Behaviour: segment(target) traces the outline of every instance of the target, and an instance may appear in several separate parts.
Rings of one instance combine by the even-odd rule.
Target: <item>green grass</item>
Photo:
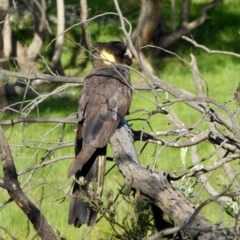
[[[88,236],[88,239],[105,239],[112,234],[112,230],[108,223],[103,219],[92,229],[84,227],[77,229],[67,224],[67,218],[69,199],[67,195],[72,181],[67,178],[67,169],[72,160],[72,157],[20,175],[19,180],[24,187],[25,194],[38,206],[49,221],[59,232],[61,236],[67,239],[80,239],[84,236]],[[73,142],[75,131],[75,125],[66,125],[25,123],[13,126],[3,127],[10,145],[18,173],[36,165],[48,153],[48,149],[58,146],[62,142]],[[232,108],[236,108],[234,101],[229,103],[233,98],[233,94],[239,82],[240,70],[239,59],[230,56],[212,55],[194,47],[182,40],[170,49],[186,61],[191,62],[190,53],[193,53],[196,57],[205,87],[207,87],[209,96],[222,103],[231,104]],[[212,49],[237,52],[239,48],[239,30],[238,17],[240,13],[239,3],[236,1],[226,0],[223,5],[211,11],[208,23],[193,31],[192,35],[196,41]],[[176,128],[169,119],[168,115],[158,114],[149,117],[146,111],[157,109],[154,103],[156,98],[160,104],[166,100],[166,93],[159,92],[155,95],[149,91],[138,91],[134,93],[131,109],[132,114],[126,117],[134,130],[143,130],[147,132],[162,131]],[[157,169],[173,173],[183,171],[192,164],[191,159],[190,149],[186,152],[185,166],[181,160],[181,154],[182,150],[149,144],[144,148],[144,143],[136,142],[137,153],[141,153],[140,162],[145,165],[152,166],[154,162]],[[187,64],[172,55],[168,55],[162,58],[151,60],[160,78],[175,87],[185,89],[195,94],[196,90],[191,72]],[[70,88],[69,92],[71,97],[61,98],[49,98],[31,112],[29,117],[67,117],[71,114],[77,112],[79,89]],[[0,224],[19,239],[32,239],[36,234],[26,217],[13,201],[0,209]],[[77,33],[69,33],[63,53],[63,65],[69,75],[85,76],[90,70],[89,60],[85,65],[84,55],[75,43],[80,35],[79,29]],[[118,24],[117,17],[108,16],[100,22],[94,22],[90,25],[93,41],[105,41],[121,37],[121,30],[117,28]],[[198,120],[201,115],[182,103],[178,103],[171,106],[185,126],[193,126]],[[123,179],[116,168],[106,177],[103,198],[106,203],[109,191],[113,190],[113,196],[117,195],[117,191],[123,183]],[[217,204],[210,204],[203,209],[203,213],[213,222],[218,222],[221,217],[221,207]],[[224,188],[222,178],[227,181],[226,173],[221,169],[213,173],[210,179],[211,183],[219,191]],[[73,146],[60,149],[48,155],[44,161],[52,160],[64,156],[73,156]],[[127,212],[132,217],[134,210],[121,200],[118,201],[118,213],[119,219],[123,218]],[[197,193],[202,190],[202,184],[198,182],[193,191],[194,197],[190,198],[198,204],[209,197],[205,190],[200,197],[196,200]],[[201,157],[206,157],[213,151],[213,147],[206,143],[198,145]],[[110,3],[103,6],[89,5],[95,15],[108,10]],[[0,203],[2,204],[10,198],[4,189],[0,189]],[[134,83],[142,81],[137,73],[132,73],[132,79]],[[0,237],[4,239],[11,238],[0,228]],[[16,114],[8,114],[1,117],[5,119],[17,118]],[[229,225],[229,217],[223,213],[223,221]],[[188,189],[188,180],[181,182],[183,188]],[[206,128],[206,124],[201,124],[196,126],[200,130]],[[137,11],[136,3],[129,1],[130,5]],[[206,165],[212,164],[217,158],[213,157]],[[199,7],[200,0],[194,5],[195,10]],[[114,163],[108,162],[107,168],[111,167]],[[171,140],[171,137],[163,137],[164,140]],[[238,164],[232,163],[235,168],[239,168]],[[71,52],[71,47],[77,51]],[[0,176],[2,176],[2,169],[0,169]],[[138,108],[142,111],[135,112]],[[130,12],[130,8],[124,11]]]
[[[67,224],[67,216],[69,200],[67,196],[71,182],[67,177],[66,173],[69,165],[72,160],[71,158],[37,169],[32,175],[31,171],[18,177],[21,184],[28,182],[24,188],[24,190],[28,196],[42,211],[51,224],[59,231],[60,235],[68,239],[78,239],[86,235],[89,229],[85,227],[78,229],[72,227]],[[5,127],[7,137],[10,144],[16,166],[19,173],[41,161],[41,158],[46,155],[46,149],[56,146],[62,142],[73,142],[75,125],[69,125],[64,126],[60,124],[57,128],[55,124],[41,124],[27,123],[13,126],[14,127]],[[206,61],[215,61],[214,56],[210,56],[206,54],[201,54],[196,56],[200,64],[199,68],[209,88],[209,95],[214,97],[218,100],[224,102],[232,98],[232,92],[238,84],[237,73],[238,66],[235,66],[235,61],[227,61],[228,68],[226,73],[226,69],[219,64],[219,68],[217,68],[211,72],[207,69],[208,64],[202,63],[203,59]],[[191,165],[191,157],[189,149],[186,156],[186,166],[184,166],[181,160],[181,150],[148,144],[141,153],[140,160],[142,164],[151,166],[155,162],[158,170],[162,170],[173,173],[185,170],[187,166]],[[6,227],[9,231],[19,239],[30,239],[36,234],[26,217],[14,203],[10,203],[5,208],[1,209],[0,221],[2,226]],[[78,94],[79,89],[69,90],[74,93],[71,98],[51,98],[42,103],[39,107],[30,114],[31,117],[66,117],[77,111]],[[166,59],[164,70],[161,71],[160,75],[162,79],[173,86],[185,89],[193,92],[195,91],[191,73],[188,67],[175,59]],[[145,111],[140,111],[132,114],[127,117],[129,122],[134,130],[143,130],[147,132],[162,131],[176,127],[169,122],[168,115],[157,114],[149,117]],[[146,91],[138,91],[134,93],[133,100],[130,112],[134,112],[139,109],[146,110],[155,110],[156,107],[154,103],[156,97],[152,92]],[[181,121],[187,126],[192,126],[198,119],[200,114],[186,106],[180,103],[173,106]],[[105,183],[104,194],[105,202],[108,191],[114,188],[114,194],[117,194],[118,184],[122,184],[123,180],[120,173],[116,169],[108,175]],[[104,239],[112,233],[112,229],[105,220],[101,220],[89,234],[88,240],[95,236]],[[214,222],[218,221],[221,212],[220,208],[216,203],[208,206],[202,211]],[[51,160],[63,156],[73,156],[73,147],[69,147],[58,150],[46,158],[45,161]],[[119,218],[123,217],[128,208],[129,214],[133,214],[133,209],[121,202],[119,206]],[[207,156],[213,149],[206,144],[202,144],[199,151],[203,152],[203,156]],[[9,198],[5,190],[0,189],[0,199],[2,203]],[[165,93],[159,92],[157,97],[160,104],[165,98]],[[136,143],[137,152],[139,153],[145,144],[141,142]],[[202,201],[209,196],[204,190],[200,198],[197,203]],[[230,87],[227,79],[229,72],[233,75]],[[0,229],[0,235],[6,239],[10,239]],[[219,80],[215,76],[221,76],[221,84],[212,83]],[[195,188],[196,191],[202,187],[199,183]],[[14,118],[17,116],[11,115],[6,118]],[[224,215],[225,222],[230,220]],[[234,69],[237,71],[232,72],[228,69]],[[108,163],[109,168],[113,163]],[[214,207],[214,212],[209,210]],[[171,138],[163,138],[169,141]],[[188,56],[182,56],[188,59]],[[205,126],[199,126],[200,129]]]
[[[88,232],[87,228],[76,229],[67,224],[67,216],[69,200],[67,196],[71,182],[66,175],[67,170],[72,159],[68,159],[37,169],[31,177],[31,172],[19,176],[19,180],[22,184],[28,182],[24,189],[29,198],[39,207],[52,225],[60,232],[61,236],[71,239],[78,239],[83,236]],[[75,125],[59,125],[57,128],[55,124],[35,124],[27,123],[5,128],[7,137],[9,141],[17,169],[19,173],[41,161],[41,158],[46,155],[46,149],[56,146],[61,142],[73,142]],[[185,169],[180,159],[180,150],[176,149],[159,146],[153,146],[149,144],[142,153],[140,159],[142,164],[151,166],[153,161],[156,161],[157,168],[166,171],[171,172],[180,171]],[[19,239],[31,239],[35,233],[26,217],[14,203],[11,203],[1,210],[0,218],[2,226],[6,227],[9,231]],[[144,112],[128,115],[129,124],[132,124],[132,128],[137,130],[141,129],[147,132],[165,130],[171,127],[168,120],[167,115],[158,114],[153,116],[148,119],[148,115]],[[77,98],[71,99],[49,99],[39,107],[40,117],[66,117],[71,113],[76,112],[77,102]],[[143,107],[148,110],[155,110],[155,105],[153,104],[154,96],[150,91],[140,91],[134,94],[131,112]],[[121,175],[116,169],[108,175],[105,182],[104,197],[106,202],[106,193],[112,189],[117,193],[116,187],[123,182]],[[111,228],[106,221],[101,220],[89,235],[89,239],[97,235],[98,239],[102,237],[103,239],[111,233]],[[68,155],[73,155],[73,147],[58,150],[53,154],[47,157],[45,161]],[[130,214],[134,214],[132,210],[126,204],[120,203],[119,218],[125,214],[127,208]],[[190,119],[183,114],[182,117],[189,125],[194,123],[199,116],[192,115]],[[0,189],[0,199],[2,203],[8,199],[6,191]],[[137,142],[136,144],[138,153],[143,146],[143,143]],[[215,221],[220,216],[215,214],[213,216],[208,214],[209,218]],[[189,152],[188,151],[186,165],[191,164]],[[37,116],[37,110],[31,113],[32,117]],[[206,198],[207,194],[202,195],[202,200]],[[5,234],[3,239],[9,239]],[[210,205],[204,210],[207,212]],[[108,163],[109,168],[113,163]],[[184,106],[180,111],[184,112]],[[42,148],[39,151],[35,148]],[[206,155],[206,145],[204,148]],[[4,235],[0,231],[0,236]],[[142,120],[133,120],[137,118]],[[9,117],[14,119],[14,116]]]

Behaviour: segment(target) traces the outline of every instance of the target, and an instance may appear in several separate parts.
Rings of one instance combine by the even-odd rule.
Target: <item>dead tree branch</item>
[[[6,120],[0,121],[0,125],[12,125],[12,126],[19,123],[58,123],[73,124],[78,122],[78,120],[73,118],[16,118],[18,119]]]
[[[1,229],[8,234],[11,239],[14,240],[18,240],[14,235],[5,228],[4,227],[0,225],[0,229]]]
[[[200,112],[205,115],[206,115],[210,116],[209,121],[218,123],[221,125],[223,125],[231,131],[232,131],[237,135],[235,136],[240,136],[240,130],[238,129],[233,129],[232,120],[232,118],[222,114],[209,107],[205,107],[202,103],[202,101],[197,101],[194,95],[190,92],[176,88],[166,83],[158,77],[156,75],[143,65],[141,64],[141,60],[135,48],[131,39],[130,33],[126,30],[125,21],[117,1],[113,0],[117,11],[119,15],[120,25],[121,23],[121,28],[127,39],[130,48],[134,56],[137,60],[142,68],[144,75],[145,73],[146,79],[151,79],[151,84],[156,88],[160,88],[160,89],[169,93],[173,96],[181,100],[194,109]],[[219,0],[214,0],[215,4],[219,3]],[[190,101],[182,99],[187,99],[188,97]],[[208,101],[212,101],[208,98],[205,98],[210,100],[206,100]],[[151,47],[157,48],[159,48],[155,46]]]
[[[20,72],[22,71],[17,72],[9,71],[4,69],[0,69],[0,80],[4,82],[8,82],[9,80],[13,78],[22,79],[27,79],[31,81],[34,80],[39,79],[45,81],[47,82],[45,83],[76,83],[80,85],[80,86],[83,84],[84,78],[79,77],[63,76],[57,75],[53,75],[38,73],[30,73]],[[146,84],[142,84],[136,83],[137,84],[133,84],[133,88],[137,90],[150,90],[151,88],[150,86]]]
[[[83,78],[77,77],[68,77],[55,75],[51,75],[39,73],[32,73],[18,72],[14,72],[2,69],[0,69],[0,79],[3,80],[8,81],[9,78],[13,77],[17,78],[21,78],[30,80],[34,80],[39,79],[44,80],[48,82],[69,83],[83,83]]]
[[[214,0],[209,3],[205,4],[200,11],[199,16],[195,19],[191,21],[189,21],[189,14],[188,10],[190,2],[191,1],[184,1],[183,3],[182,10],[181,23],[179,27],[175,31],[171,31],[168,35],[160,36],[157,39],[157,45],[166,48],[175,42],[182,37],[182,35],[186,34],[202,25],[208,18],[207,14],[210,9],[214,8],[214,7],[222,2],[222,0]]]
[[[194,40],[189,38],[185,36],[182,36],[182,40],[183,39],[193,44],[195,47],[200,48],[204,50],[209,53],[214,54],[230,55],[235,57],[240,58],[240,54],[239,54],[232,52],[224,51],[216,50],[212,50],[203,45],[199,44],[195,41]]]
[[[4,183],[10,196],[24,213],[25,213],[33,225],[36,231],[41,238],[47,240],[55,240],[59,239],[55,231],[47,221],[43,214],[41,212],[27,197],[22,190],[19,184],[18,179],[18,175],[15,167],[10,149],[3,131],[0,127],[0,157],[3,165],[3,169],[4,177],[3,176]]]
[[[125,178],[125,181],[135,189],[139,191],[166,214],[173,222],[175,226],[180,226],[179,230],[183,231],[189,238],[201,240],[202,239],[225,239],[221,234],[213,230],[212,224],[199,213],[200,209],[195,207],[189,200],[187,200],[183,194],[172,186],[169,180],[169,176],[166,172],[161,172],[158,174],[144,171],[140,164],[138,163],[138,159],[133,145],[131,133],[128,127],[124,125],[116,131],[110,141],[118,167]],[[201,231],[202,227],[204,229],[209,228],[208,232]]]

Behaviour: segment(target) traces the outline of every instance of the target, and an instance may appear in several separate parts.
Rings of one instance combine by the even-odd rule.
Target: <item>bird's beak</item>
[[[132,54],[130,50],[128,49],[127,49],[124,55],[125,56],[126,56],[130,59],[132,59]]]

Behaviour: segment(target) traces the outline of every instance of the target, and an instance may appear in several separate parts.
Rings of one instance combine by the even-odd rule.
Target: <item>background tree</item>
[[[46,31],[49,30],[49,25],[46,14],[46,3],[44,0],[40,1],[32,0],[27,2],[26,3],[26,7],[28,8],[29,12],[24,12],[21,14],[27,14],[30,19],[33,27],[31,32],[32,38],[30,43],[26,45],[26,43],[22,43],[17,39],[15,37],[16,53],[17,61],[19,68],[21,71],[30,72],[36,72],[38,71],[36,67],[35,61],[39,55],[44,39],[45,39]]]
[[[6,69],[8,69],[7,62],[6,58],[7,58],[6,54],[7,54],[5,50],[4,52],[4,36],[6,36],[7,36],[7,32],[3,30],[7,30],[6,27],[8,23],[8,20],[6,19],[7,15],[8,7],[9,9],[9,4],[8,0],[6,0],[0,2],[0,59],[1,59],[0,63],[0,67]],[[0,107],[3,107],[7,105],[7,102],[5,88],[5,83],[1,82],[3,83],[0,83]],[[10,40],[6,38],[7,37],[5,37],[5,40]],[[2,80],[4,80],[3,78]]]
[[[191,8],[194,1],[187,0],[179,1],[171,1],[171,10],[167,19],[163,12],[166,11],[166,6],[164,6],[164,1],[154,0],[141,0],[141,10],[138,22],[138,25],[134,31],[133,38],[135,45],[139,48],[148,44],[152,43],[156,46],[166,48],[173,44],[181,38],[181,36],[188,33],[202,25],[208,18],[207,12],[222,2],[222,0],[214,0],[206,3],[202,3],[198,14],[192,20],[190,17]]]
[[[55,44],[55,50],[53,55],[51,64],[53,69],[53,72],[57,73],[59,75],[64,75],[64,70],[62,69],[61,62],[61,52],[63,47],[64,41],[65,22],[64,3],[64,1],[62,0],[58,0],[57,3],[57,38]]]

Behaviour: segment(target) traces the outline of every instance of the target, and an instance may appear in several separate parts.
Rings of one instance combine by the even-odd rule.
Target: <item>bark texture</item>
[[[125,125],[118,129],[111,139],[111,143],[116,161],[119,169],[122,173],[127,183],[147,197],[149,198],[149,201],[166,214],[171,220],[176,228],[173,229],[176,232],[182,231],[189,239],[197,239],[201,240],[212,239],[228,239],[223,235],[212,229],[214,229],[211,223],[198,212],[201,210],[194,205],[178,190],[174,188],[170,181],[170,175],[165,172],[161,172],[158,174],[145,171],[138,162],[137,156],[132,141],[132,136],[129,128]]]

